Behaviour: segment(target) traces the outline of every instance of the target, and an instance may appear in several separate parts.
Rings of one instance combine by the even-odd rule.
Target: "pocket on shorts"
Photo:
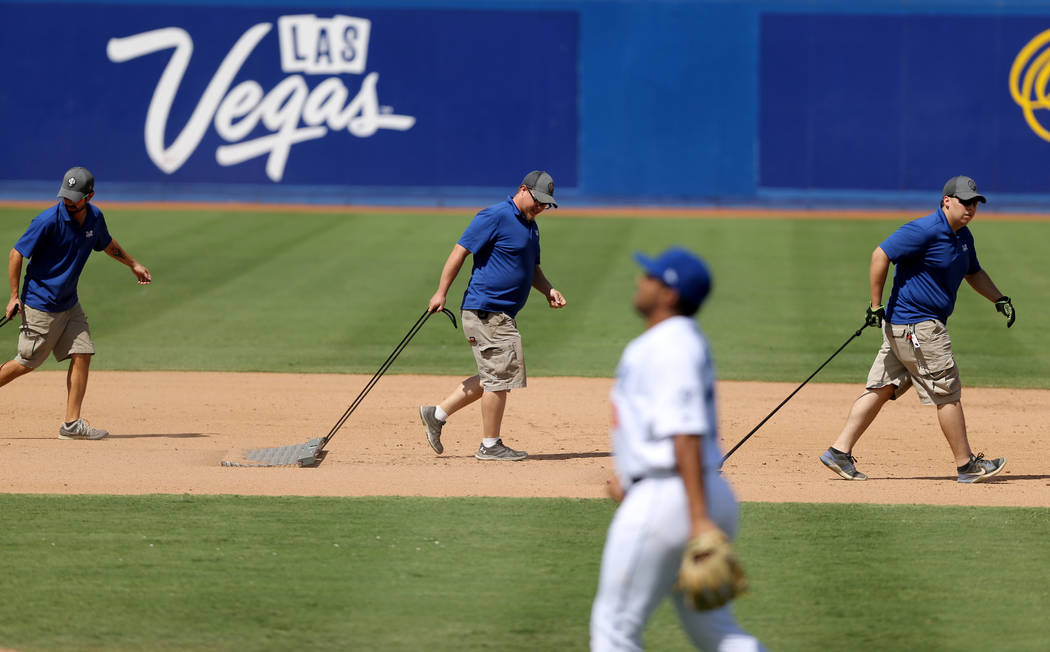
[[[940,377],[933,378],[931,382],[935,396],[945,397],[955,395],[961,388],[961,383],[958,375],[954,373],[954,369],[950,369],[940,373]]]
[[[45,335],[37,331],[33,330],[31,326],[27,324],[23,324],[20,330],[18,342],[18,353],[21,358],[27,361],[31,361],[35,354],[45,340]]]
[[[941,375],[955,367],[954,357],[952,351],[950,338],[944,325],[939,322],[923,322],[916,325],[913,337],[918,343],[924,367],[931,376],[936,377]]]
[[[508,348],[491,345],[480,349],[479,353],[488,366],[497,376],[502,376],[513,360],[513,350]]]
[[[918,342],[922,362],[935,396],[950,396],[960,391],[960,379],[952,351],[950,338],[944,324],[936,321],[919,323],[916,327],[914,336]]]

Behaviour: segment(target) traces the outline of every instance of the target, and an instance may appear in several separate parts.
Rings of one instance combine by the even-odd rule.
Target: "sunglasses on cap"
[[[531,198],[535,201],[534,202],[540,205],[545,209],[549,209],[554,205],[546,202],[540,202],[533,193],[532,190],[527,188]]]

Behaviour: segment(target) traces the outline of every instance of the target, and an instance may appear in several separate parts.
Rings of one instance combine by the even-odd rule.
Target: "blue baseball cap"
[[[658,279],[667,286],[677,291],[682,299],[697,306],[701,304],[708,295],[711,285],[711,276],[705,263],[696,255],[682,247],[671,247],[655,258],[651,258],[639,252],[634,253],[635,260],[648,275]]]

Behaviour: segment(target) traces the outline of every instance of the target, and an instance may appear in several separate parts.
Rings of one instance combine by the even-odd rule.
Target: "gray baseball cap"
[[[555,209],[558,205],[554,199],[554,183],[550,174],[545,171],[535,170],[526,175],[522,183],[530,192],[538,202],[551,204]]]
[[[986,198],[977,192],[977,185],[973,179],[965,176],[955,176],[948,180],[944,186],[942,196],[956,197],[961,200],[968,201],[975,198],[983,203],[987,202]]]
[[[61,198],[66,198],[77,203],[86,196],[94,192],[94,178],[91,172],[85,168],[80,166],[76,166],[67,171],[64,176],[60,189],[57,196]]]

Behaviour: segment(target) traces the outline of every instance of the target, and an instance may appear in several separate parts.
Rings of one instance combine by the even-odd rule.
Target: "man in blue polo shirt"
[[[995,303],[996,309],[1007,318],[1007,328],[1013,325],[1016,316],[1010,298],[1003,295],[977,260],[973,237],[966,225],[975,217],[979,203],[987,202],[972,179],[959,175],[945,183],[938,211],[903,225],[874,250],[869,273],[871,303],[867,310],[866,325],[883,327],[883,343],[870,370],[865,391],[853,404],[845,425],[834,444],[819,457],[822,463],[846,480],[864,480],[868,477],[856,469],[852,448],[886,402],[898,397],[914,384],[922,404],[935,404],[939,423],[954,456],[960,483],[980,482],[1003,471],[1006,459],[984,459],[983,453],[974,456],[969,444],[961,400],[961,383],[945,324],[954,309],[958,287],[964,279],[981,295]],[[892,289],[887,305],[881,306],[884,286],[891,261],[896,266]]]
[[[553,180],[547,172],[537,170],[527,174],[513,196],[478,213],[455,245],[443,268],[438,289],[429,301],[429,310],[434,313],[444,308],[448,291],[468,255],[473,255],[472,274],[464,295],[461,311],[464,334],[472,348],[479,374],[465,380],[439,405],[419,407],[428,442],[439,455],[444,449],[440,439],[442,429],[448,416],[481,398],[482,442],[474,457],[480,460],[522,461],[528,454],[504,445],[500,433],[508,392],[526,386],[526,375],[521,337],[514,318],[525,304],[532,287],[543,294],[551,308],[563,308],[566,299],[547,279],[540,266],[539,233],[535,218],[548,207],[556,207]]]
[[[58,195],[62,201],[37,215],[9,254],[9,277],[11,293],[4,315],[9,319],[21,311],[22,317],[17,356],[0,366],[0,387],[40,366],[52,352],[58,361],[71,359],[67,375],[68,392],[65,421],[59,426],[59,439],[100,439],[108,435],[107,431],[91,427],[80,415],[87,384],[90,362],[94,349],[87,319],[79,303],[77,289],[79,277],[92,251],[102,251],[130,268],[140,284],[150,284],[150,272],[126,253],[110,235],[102,212],[89,202],[94,194],[94,177],[85,167],[74,167],[65,174]],[[30,260],[20,294],[19,286],[24,258]]]

